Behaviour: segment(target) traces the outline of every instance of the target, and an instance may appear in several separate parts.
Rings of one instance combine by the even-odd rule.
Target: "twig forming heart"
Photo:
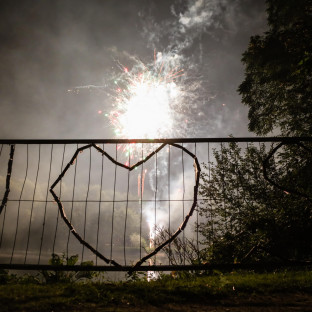
[[[79,153],[86,149],[93,147],[104,156],[111,160],[116,165],[131,171],[147,161],[161,150],[167,145],[170,145],[180,149],[186,153],[194,159],[195,180],[193,202],[188,214],[185,217],[182,223],[176,231],[164,242],[158,246],[151,252],[137,261],[132,267],[131,271],[135,271],[146,261],[158,253],[162,249],[173,241],[185,228],[196,207],[200,174],[200,166],[197,157],[183,146],[173,143],[169,144],[165,143],[151,153],[144,159],[131,166],[124,165],[113,158],[111,156],[98,146],[94,144],[89,144],[77,149],[70,161],[50,188],[50,192],[57,204],[62,218],[69,229],[79,242],[101,259],[108,264],[112,264],[121,269],[123,268],[119,263],[112,259],[107,258],[82,238],[77,232],[67,217],[62,203],[60,199],[54,191],[54,189],[64,176],[70,167],[75,161]]]
[[[271,151],[265,159],[264,158],[263,165],[263,173],[265,180],[266,180],[274,186],[281,190],[290,194],[293,194],[302,197],[306,199],[310,202],[312,202],[312,199],[306,194],[295,190],[291,188],[285,187],[280,185],[269,177],[267,173],[267,168],[269,160],[272,158],[277,151],[279,149],[284,145],[288,145],[295,144],[300,147],[312,154],[312,150],[311,149],[300,142],[293,143],[281,142],[274,148]]]
[[[0,214],[7,203],[9,194],[10,192],[10,183],[12,172],[13,161],[15,148],[15,145],[12,144],[10,147],[10,154],[8,164],[7,174],[6,181],[6,188],[0,207]]]

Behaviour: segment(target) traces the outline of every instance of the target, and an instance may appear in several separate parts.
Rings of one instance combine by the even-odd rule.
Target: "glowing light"
[[[149,246],[150,250],[154,249],[155,247],[156,230],[156,226],[153,221],[150,220],[152,219],[147,219],[147,221],[149,229]],[[158,278],[158,272],[154,271],[148,271],[147,274],[147,280],[149,281],[154,280]],[[149,265],[155,265],[155,257],[154,259],[150,258],[149,261]]]
[[[150,139],[164,137],[172,132],[174,115],[175,114],[174,107],[181,93],[180,87],[175,80],[183,74],[183,69],[173,68],[159,60],[155,59],[155,63],[151,69],[143,64],[130,71],[127,67],[122,66],[123,74],[120,79],[114,81],[116,86],[115,93],[115,100],[113,106],[117,108],[110,112],[109,117],[111,123],[115,128],[115,134],[124,138],[136,138],[134,139],[146,138]]]
[[[131,91],[132,97],[121,104],[126,105],[123,114],[120,115],[119,120],[121,127],[121,135],[131,138],[154,138],[160,135],[162,131],[171,131],[172,123],[170,105],[170,100],[176,90],[176,87],[174,83],[168,85],[145,82],[133,86]]]

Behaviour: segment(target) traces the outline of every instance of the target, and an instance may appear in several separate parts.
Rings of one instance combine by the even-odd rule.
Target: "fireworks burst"
[[[170,138],[188,136],[196,131],[196,113],[198,109],[198,103],[203,102],[198,98],[200,84],[195,76],[189,77],[182,68],[181,64],[187,65],[188,69],[193,67],[182,56],[171,52],[162,53],[154,51],[154,61],[149,64],[145,64],[133,56],[127,55],[127,62],[132,65],[128,68],[116,60],[119,69],[118,73],[110,73],[105,79],[104,85],[89,85],[76,87],[67,91],[76,94],[83,92],[91,92],[106,96],[105,106],[97,109],[97,114],[105,117],[114,130],[115,137],[122,139],[141,139]],[[155,144],[133,144],[117,145],[117,149],[122,152],[126,165],[143,158],[159,146]]]
[[[123,73],[119,79],[114,81],[116,86],[114,100],[114,105],[116,108],[107,115],[111,123],[115,128],[115,133],[118,137],[130,139],[133,138],[137,139],[142,138],[146,139],[161,138],[171,135],[174,127],[175,110],[182,95],[182,90],[177,82],[177,78],[183,75],[183,69],[174,68],[161,60],[161,53],[157,58],[155,53],[154,63],[150,68],[142,63],[137,64],[131,71],[126,67],[120,64]]]

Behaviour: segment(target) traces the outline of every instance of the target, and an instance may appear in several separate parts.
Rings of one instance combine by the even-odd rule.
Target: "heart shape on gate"
[[[80,152],[89,148],[94,148],[104,156],[106,157],[116,165],[131,171],[146,162],[166,146],[169,145],[180,149],[185,152],[194,159],[194,164],[195,180],[193,201],[188,213],[179,227],[170,237],[145,256],[140,259],[132,266],[132,270],[136,270],[143,263],[156,254],[163,248],[174,240],[185,228],[196,207],[199,183],[200,171],[200,166],[196,156],[184,147],[175,143],[164,143],[158,148],[152,152],[144,159],[131,166],[125,165],[117,161],[102,149],[98,146],[92,143],[77,149],[70,161],[65,167],[59,176],[50,188],[50,192],[57,204],[62,218],[73,235],[77,238],[79,242],[101,259],[108,264],[112,264],[121,269],[122,265],[112,259],[107,258],[101,253],[81,237],[68,219],[61,201],[54,191],[54,189],[64,176],[70,167],[74,163]]]

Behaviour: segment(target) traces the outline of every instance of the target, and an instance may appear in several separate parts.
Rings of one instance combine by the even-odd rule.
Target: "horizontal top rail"
[[[300,141],[306,141],[312,142],[312,137],[221,137],[219,138],[185,138],[151,139],[0,139],[0,144],[89,144],[94,143],[117,144],[144,143],[207,143],[235,142],[277,142],[294,143]]]

